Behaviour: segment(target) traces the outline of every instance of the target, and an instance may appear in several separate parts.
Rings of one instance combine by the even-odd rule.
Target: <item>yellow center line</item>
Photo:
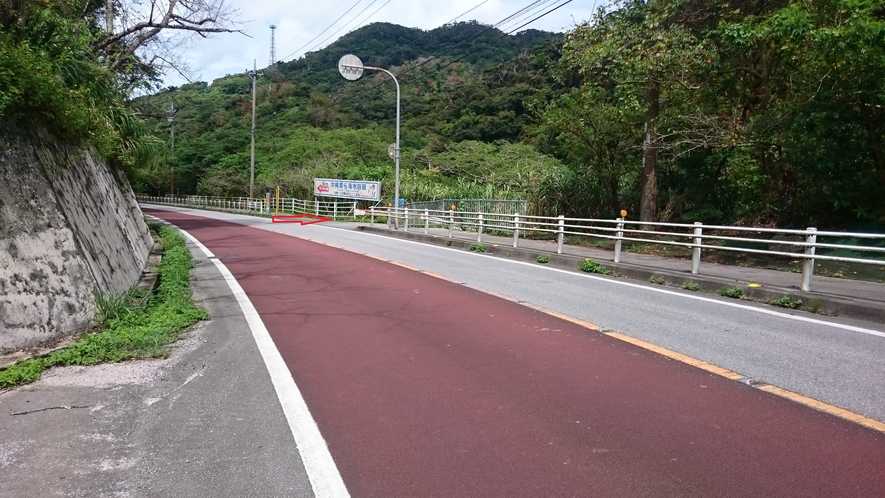
[[[745,378],[743,375],[692,357],[628,336],[614,332],[605,332],[606,335],[667,357],[712,373],[732,380],[739,380]]]
[[[885,433],[885,423],[864,416],[812,398],[778,387],[766,384],[756,385],[750,384],[751,386],[766,392],[853,422],[874,430]],[[731,380],[738,381],[745,379],[744,375],[715,365],[617,332],[601,332],[606,335],[613,338]],[[602,331],[598,325],[538,306],[532,304],[507,295],[491,291],[485,291],[471,287],[484,293],[516,303],[546,314],[578,325],[593,331]],[[445,276],[408,265],[388,260],[381,257],[282,232],[276,232],[283,235],[287,235],[339,249],[345,250],[407,269],[428,275],[435,278],[460,285],[463,283]]]
[[[804,405],[824,412],[859,424],[877,431],[885,433],[885,423],[878,421],[812,398],[784,389],[775,386],[767,385],[763,385],[755,386],[759,389]]]

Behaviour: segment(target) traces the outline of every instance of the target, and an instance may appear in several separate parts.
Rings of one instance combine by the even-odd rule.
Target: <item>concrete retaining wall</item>
[[[138,281],[153,242],[130,187],[87,151],[50,144],[35,145],[32,140],[5,124],[0,123],[0,353],[21,349],[82,331],[92,324],[95,313],[95,296],[100,292],[123,293]]]

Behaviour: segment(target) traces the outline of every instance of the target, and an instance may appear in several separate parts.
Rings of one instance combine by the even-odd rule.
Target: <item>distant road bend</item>
[[[681,352],[754,378],[834,404],[874,420],[885,421],[885,338],[767,314],[635,288],[456,251],[321,226],[270,225],[269,220],[180,209],[150,209],[144,211],[186,230],[224,263],[253,304],[311,412],[350,495],[362,497],[717,496],[885,497],[885,434],[628,343],[582,325],[581,320]],[[522,301],[578,319],[566,320],[526,305]]]

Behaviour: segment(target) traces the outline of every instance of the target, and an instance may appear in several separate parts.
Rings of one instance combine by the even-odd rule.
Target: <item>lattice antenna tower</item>
[[[275,46],[275,33],[276,25],[270,25],[271,32],[270,51],[269,66],[273,66],[276,61]]]

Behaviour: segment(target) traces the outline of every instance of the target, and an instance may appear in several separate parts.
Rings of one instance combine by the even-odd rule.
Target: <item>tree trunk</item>
[[[644,120],[645,130],[645,136],[643,144],[643,167],[641,181],[640,221],[647,222],[656,222],[658,192],[656,176],[658,145],[657,147],[656,122],[660,110],[658,82],[650,82],[645,92],[646,101],[648,105]]]

